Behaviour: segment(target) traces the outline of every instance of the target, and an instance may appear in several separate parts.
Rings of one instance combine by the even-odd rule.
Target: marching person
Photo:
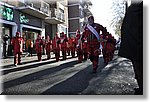
[[[65,35],[63,31],[61,34],[60,40],[61,42],[61,49],[63,57],[63,60],[66,60],[66,57],[67,45],[68,40],[66,35]]]
[[[53,51],[55,55],[56,61],[59,61],[60,53],[60,39],[57,33],[56,34],[53,40],[52,41],[52,45]]]
[[[42,58],[41,60],[42,56],[42,48],[43,42],[41,38],[41,35],[39,33],[35,43],[35,47],[38,59],[38,61],[42,61]]]
[[[108,31],[105,35],[104,42],[105,43],[104,46],[103,52],[104,50],[103,55],[105,65],[107,65],[110,60],[111,60],[112,52],[112,46],[113,48],[112,44],[113,42],[111,33],[110,35]]]
[[[70,51],[71,53],[70,48],[70,44],[69,43],[71,42],[69,42],[71,38],[68,38],[67,47],[67,55],[70,56]]]
[[[20,32],[16,32],[16,37],[13,37],[11,43],[13,45],[14,51],[14,65],[16,66],[21,64],[21,55],[23,51],[23,39],[20,34]]]
[[[76,44],[74,36],[71,36],[68,42],[70,51],[71,51],[72,58],[76,57],[75,56],[75,52]]]
[[[78,62],[81,63],[83,60],[83,55],[82,44],[80,32],[78,29],[76,32],[76,40],[75,38],[76,42],[75,40],[76,44],[76,49],[78,58]]]
[[[33,47],[33,41],[29,38],[26,43],[26,47],[28,51],[30,57],[31,55],[32,57]]]
[[[47,59],[48,61],[51,57],[50,53],[52,48],[51,45],[52,45],[51,42],[50,38],[47,34],[47,38],[45,39],[45,43],[46,51]]]
[[[82,47],[83,45],[82,51],[83,49],[83,56],[84,58],[83,59],[84,61],[88,59],[88,50],[87,39],[85,39],[84,38],[83,43]]]
[[[100,36],[100,31],[101,31],[103,32],[105,28],[101,25],[97,23],[94,23],[94,18],[93,16],[89,16],[88,19],[89,25],[88,23],[85,27],[81,38],[84,43],[85,39],[87,40],[87,48],[89,59],[91,60],[93,68],[93,73],[96,73],[97,72],[99,56],[101,52]]]
[[[42,38],[43,45],[42,43],[42,54],[45,55],[45,45],[46,47],[45,42],[44,35]]]

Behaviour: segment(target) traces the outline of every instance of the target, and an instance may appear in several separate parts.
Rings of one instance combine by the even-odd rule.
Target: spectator
[[[139,88],[135,89],[135,94],[142,95],[143,93],[143,56],[142,58],[143,54],[143,0],[142,2],[138,2],[131,4],[132,5],[128,8],[124,18],[121,30],[121,44],[119,52],[119,56],[121,56],[130,59],[132,62],[135,74],[135,78],[137,79],[137,82],[139,86]]]

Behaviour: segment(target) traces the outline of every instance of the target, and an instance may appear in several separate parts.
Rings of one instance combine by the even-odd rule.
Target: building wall
[[[79,5],[74,5],[76,6],[69,6],[68,10],[69,14],[69,18],[72,18],[79,17]]]
[[[11,37],[15,36],[17,31],[21,32],[22,37],[23,36],[27,34],[28,35],[25,37],[27,41],[29,36],[31,33],[32,34],[32,38],[35,40],[37,38],[37,34],[39,34],[39,33],[43,36],[50,35],[51,40],[55,35],[57,31],[58,33],[58,24],[47,24],[45,23],[45,19],[38,17],[33,16],[29,14],[24,13],[20,10],[16,9],[17,8],[19,3],[15,3],[15,6],[12,2],[11,4],[8,0],[5,0],[8,2],[4,2],[6,1],[4,0],[3,1],[1,4],[5,4],[6,6],[9,5],[13,10],[14,19],[11,21],[3,19],[0,18],[0,23],[7,25],[10,25],[11,29],[10,31],[11,33]],[[27,20],[27,22],[21,22],[20,19],[20,14],[22,13],[24,15]],[[67,18],[65,18],[65,22],[66,23],[62,24],[65,29],[65,32],[68,27],[68,18]],[[66,17],[67,14],[67,17],[68,17],[68,13],[67,13],[68,11],[67,7],[64,7],[65,12],[64,12]],[[63,7],[62,4],[61,7]],[[11,51],[13,50],[11,49],[10,49]],[[30,33],[28,34],[26,33]],[[10,43],[9,44],[10,46]]]
[[[85,15],[86,10],[85,12],[84,7],[84,2],[85,4],[84,0],[74,0],[73,2],[73,0],[69,2],[68,9],[68,14],[69,12],[68,16],[69,14],[68,20],[69,18],[69,24],[68,22],[69,26],[69,29],[68,27],[69,31],[68,29],[70,35],[70,37],[73,33],[74,35],[77,29],[80,30],[81,34],[82,32],[84,27],[83,27],[85,23],[85,19],[87,15]]]
[[[73,20],[69,20],[69,32],[76,32],[77,29],[80,29],[80,26],[79,19],[71,19]]]

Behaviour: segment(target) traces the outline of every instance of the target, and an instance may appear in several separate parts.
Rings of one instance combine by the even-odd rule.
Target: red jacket
[[[50,52],[52,48],[51,47],[52,44],[50,39],[49,42],[46,38],[45,42],[46,46],[46,51],[49,52]]]
[[[57,37],[54,37],[53,41],[52,39],[52,46],[53,50],[57,49],[60,50],[60,39],[57,35]]]
[[[42,47],[43,43],[42,39],[38,39],[37,37],[35,44],[36,52],[38,53],[42,53]]]
[[[99,43],[95,35],[89,30],[87,26],[84,28],[84,31],[82,37],[82,39],[83,43],[85,38],[87,41],[87,46],[90,51],[89,47],[90,49],[91,47],[93,51],[94,50],[99,49],[100,45],[100,41]],[[102,25],[95,23],[91,25],[99,34],[99,38],[100,36],[100,31],[103,31],[104,29],[104,27]]]
[[[15,54],[19,52],[23,52],[23,38],[21,37],[16,37],[12,38],[11,44],[14,46],[14,54]]]
[[[72,47],[76,47],[76,43],[75,38],[71,37],[72,38],[69,38],[68,42],[70,49]]]
[[[60,38],[61,46],[61,48],[67,48],[67,37],[64,36]]]

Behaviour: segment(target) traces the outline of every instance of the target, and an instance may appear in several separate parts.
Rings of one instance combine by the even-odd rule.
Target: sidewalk
[[[98,76],[94,78],[89,82],[89,86],[80,94],[85,94],[90,95],[94,94],[105,95],[134,95],[134,88],[137,87],[138,87],[136,80],[134,77],[134,73],[133,69],[132,64],[129,60],[121,57],[115,56],[112,61],[108,62],[110,63],[102,69],[99,69],[102,71],[98,71],[97,75]]]
[[[3,59],[5,58],[0,59],[0,64],[1,62],[0,67],[4,68],[15,67],[13,66],[14,60],[14,56],[8,56],[10,57]],[[22,54],[21,62],[24,64],[35,62],[38,62],[37,55],[35,54],[33,54],[32,58],[31,56],[27,56],[27,54],[25,53]],[[46,55],[42,55],[42,61],[45,61],[47,57]],[[52,52],[51,55],[52,60],[55,56]]]

